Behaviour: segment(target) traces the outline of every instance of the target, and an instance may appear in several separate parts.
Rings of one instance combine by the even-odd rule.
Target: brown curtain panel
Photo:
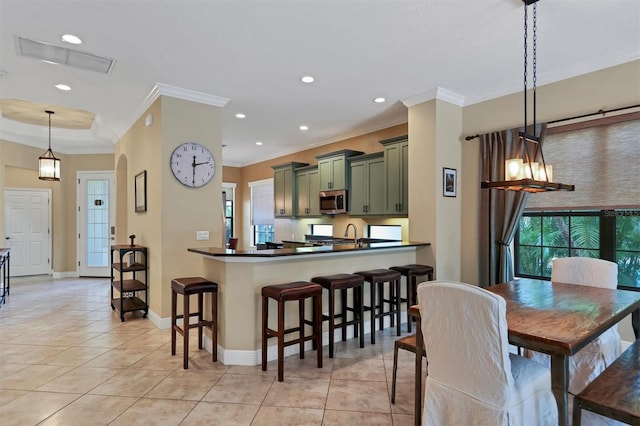
[[[513,269],[513,264],[510,246],[526,203],[529,193],[491,189],[480,189],[480,193],[479,284],[484,287],[512,280],[514,276]],[[505,160],[520,156],[519,149],[518,132],[523,129],[510,129],[486,134],[480,137],[481,148],[480,153],[480,177],[481,181],[504,180],[505,172]],[[536,126],[536,135],[540,137],[541,145],[546,129],[546,124]]]

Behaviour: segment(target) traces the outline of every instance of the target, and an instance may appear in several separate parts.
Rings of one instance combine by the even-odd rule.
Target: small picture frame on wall
[[[443,197],[456,197],[457,191],[457,170],[452,168],[446,168],[446,166],[443,170]]]
[[[146,176],[146,170],[143,171],[136,175],[135,174],[134,187],[135,209],[135,213],[143,212],[147,212],[147,199]]]

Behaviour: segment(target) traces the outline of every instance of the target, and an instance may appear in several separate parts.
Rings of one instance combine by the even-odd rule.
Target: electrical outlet
[[[196,239],[200,241],[203,240],[209,240],[209,231],[197,231],[196,234]]]

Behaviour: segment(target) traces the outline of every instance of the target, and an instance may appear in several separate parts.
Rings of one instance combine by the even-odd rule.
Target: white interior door
[[[39,275],[51,273],[51,234],[50,230],[51,216],[50,202],[51,194],[49,190],[5,189],[5,230],[7,246],[11,248],[11,276]]]
[[[78,189],[77,193],[78,207],[78,245],[77,249],[78,257],[78,274],[81,276],[106,277],[110,276],[110,247],[115,238],[115,228],[113,224],[114,212],[114,172],[78,172]]]

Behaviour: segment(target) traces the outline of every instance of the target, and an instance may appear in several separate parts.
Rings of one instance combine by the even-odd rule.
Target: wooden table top
[[[488,290],[504,297],[507,303],[507,320],[510,343],[552,354],[573,355],[598,336],[636,309],[640,308],[640,293],[636,292],[585,286],[529,279],[522,279],[489,287]]]

